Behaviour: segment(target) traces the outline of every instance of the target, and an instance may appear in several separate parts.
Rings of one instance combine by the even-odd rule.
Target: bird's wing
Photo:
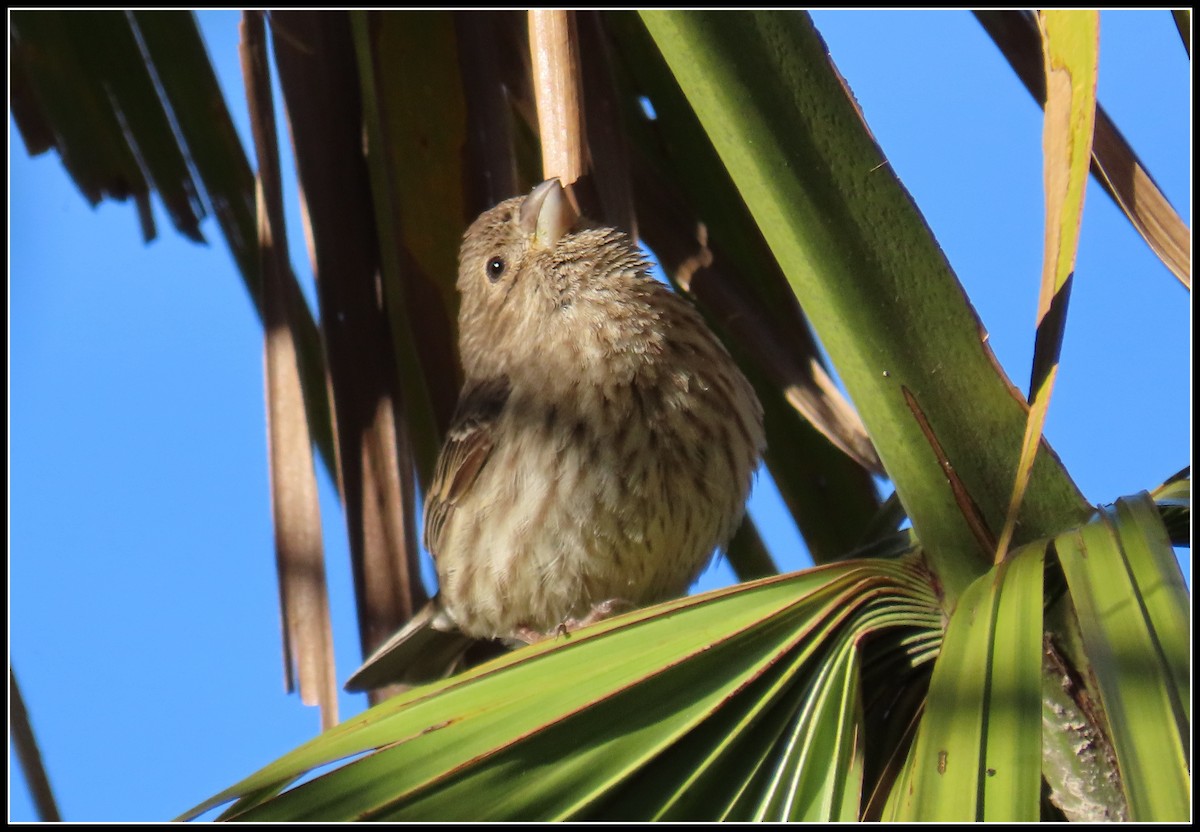
[[[494,427],[509,397],[511,389],[506,376],[470,384],[464,388],[438,459],[433,481],[426,497],[424,527],[426,548],[436,560],[440,551],[445,527],[458,501],[470,487],[486,463],[494,446]]]

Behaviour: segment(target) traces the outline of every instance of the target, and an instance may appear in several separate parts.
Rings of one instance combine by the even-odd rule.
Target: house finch
[[[555,178],[482,214],[465,233],[459,260],[459,346],[466,380],[425,501],[425,543],[436,562],[440,593],[418,616],[377,651],[346,685],[353,690],[396,681],[419,682],[447,674],[474,638],[528,643],[601,616],[615,604],[641,606],[681,595],[740,523],[754,470],[764,445],[761,405],[732,359],[689,303],[649,275],[649,264],[627,234],[581,221]]]

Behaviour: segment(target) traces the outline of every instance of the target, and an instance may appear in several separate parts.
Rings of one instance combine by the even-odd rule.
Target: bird
[[[442,678],[458,668],[473,643],[519,646],[569,631],[622,609],[637,608],[681,596],[737,530],[765,442],[761,406],[751,385],[692,304],[653,276],[651,263],[628,234],[582,218],[558,179],[548,179],[523,196],[508,199],[481,214],[465,232],[459,254],[459,351],[465,378],[425,499],[424,540],[437,568],[438,593],[415,617],[375,651],[346,683],[347,690],[364,690],[392,683],[416,684]]]

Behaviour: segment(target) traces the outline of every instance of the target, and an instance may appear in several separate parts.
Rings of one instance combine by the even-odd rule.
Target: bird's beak
[[[519,221],[522,228],[533,237],[533,244],[540,248],[552,248],[575,223],[579,218],[558,179],[554,178],[546,181],[535,187],[523,202],[520,210]]]

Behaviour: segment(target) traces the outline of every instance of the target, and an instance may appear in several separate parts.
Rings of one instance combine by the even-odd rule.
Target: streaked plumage
[[[639,606],[681,595],[740,522],[752,475],[764,443],[760,407],[748,382],[690,304],[650,276],[648,263],[624,232],[589,226],[577,218],[556,179],[507,201],[482,214],[466,232],[460,254],[460,349],[466,381],[426,499],[424,539],[436,562],[440,586],[433,608],[382,647],[350,682],[360,688],[400,678],[410,682],[435,673],[411,656],[415,641],[428,649],[432,631],[444,635],[439,662],[470,637],[524,640],[588,616],[599,603],[616,600]]]

